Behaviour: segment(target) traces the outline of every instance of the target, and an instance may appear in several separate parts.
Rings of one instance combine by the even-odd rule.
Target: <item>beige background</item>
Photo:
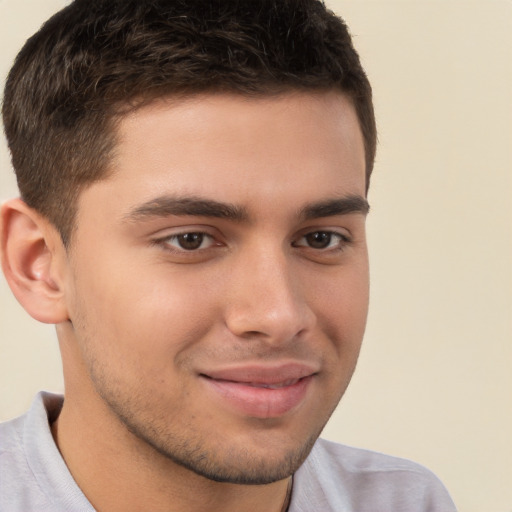
[[[359,367],[346,397],[324,432],[324,437],[414,459],[433,469],[447,485],[461,512],[512,512],[512,79],[512,1],[405,0],[331,0],[327,3],[347,20],[374,87],[380,135],[380,146],[370,198],[372,208],[369,223],[372,270],[372,300],[368,329]],[[61,370],[53,327],[36,324],[20,309],[2,279],[0,285],[0,420],[24,412],[38,389],[62,390]],[[62,0],[0,0],[0,74],[3,79],[21,43],[52,13],[66,2]],[[0,199],[17,194],[4,142],[0,149]]]

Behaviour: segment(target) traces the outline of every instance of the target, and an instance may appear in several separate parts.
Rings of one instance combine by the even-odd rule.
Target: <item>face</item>
[[[210,479],[240,483],[266,483],[290,476],[303,461],[346,388],[355,367],[366,320],[368,297],[368,267],[365,234],[365,168],[363,142],[353,106],[344,96],[334,93],[292,94],[254,100],[232,95],[200,96],[177,102],[159,101],[130,114],[120,122],[112,175],[82,192],[71,251],[66,294],[72,330],[65,343],[75,347],[73,364],[85,370],[74,375],[72,389],[91,390],[89,400],[101,402],[111,414],[109,421],[128,428],[144,445],[174,462]]]

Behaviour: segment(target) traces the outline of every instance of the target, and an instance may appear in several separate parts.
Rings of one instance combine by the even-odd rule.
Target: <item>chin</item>
[[[244,442],[220,435],[206,438],[189,431],[186,438],[169,431],[164,434],[146,424],[141,429],[127,423],[128,429],[146,446],[177,465],[212,481],[248,485],[262,485],[285,479],[294,474],[309,454],[322,429],[319,429],[304,439],[288,438],[287,442],[275,437],[270,433],[257,441],[249,439]]]
[[[246,485],[262,485],[285,479],[294,474],[309,454],[317,438],[315,435],[305,443],[297,447],[291,448],[284,453],[279,454],[266,452],[262,453],[248,447],[240,449],[230,447],[224,451],[218,450],[212,453],[200,448],[190,451],[183,451],[179,453],[159,450],[160,453],[181,466],[195,473],[212,481]]]

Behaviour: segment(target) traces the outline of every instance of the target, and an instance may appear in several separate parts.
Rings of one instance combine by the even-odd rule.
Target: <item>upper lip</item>
[[[299,362],[289,362],[269,365],[255,364],[240,365],[218,369],[214,369],[200,372],[200,375],[216,380],[236,382],[239,383],[255,383],[271,385],[289,381],[298,380],[318,373],[318,368],[312,364]]]

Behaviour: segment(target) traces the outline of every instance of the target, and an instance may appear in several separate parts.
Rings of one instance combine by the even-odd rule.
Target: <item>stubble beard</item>
[[[102,392],[99,394],[111,411],[129,432],[150,449],[181,467],[212,481],[246,485],[263,485],[282,480],[294,474],[308,456],[327,421],[300,444],[292,447],[278,457],[273,454],[255,454],[251,446],[237,446],[221,433],[217,433],[218,439],[207,441],[202,434],[191,428],[187,433],[187,438],[174,432],[172,421],[164,424],[160,421],[146,420],[135,411],[140,411],[135,404],[119,400]],[[215,431],[215,425],[206,428],[208,432]]]
[[[230,440],[229,433],[219,432],[215,425],[203,425],[203,430],[198,430],[194,424],[184,425],[183,418],[167,417],[153,413],[160,407],[148,405],[148,400],[141,394],[120,382],[116,382],[110,373],[90,360],[90,375],[96,391],[117,422],[132,435],[147,454],[159,454],[177,465],[212,481],[246,485],[262,485],[282,480],[294,474],[309,454],[339,400],[335,402],[322,423],[303,440],[299,440],[278,456],[268,450],[264,450],[258,453],[253,446],[240,446]]]
[[[144,393],[133,382],[128,383],[112,374],[111,370],[94,357],[94,353],[90,351],[88,343],[83,343],[82,354],[91,381],[100,399],[111,413],[118,424],[136,438],[136,445],[143,448],[140,452],[152,456],[159,454],[179,466],[212,481],[246,485],[263,485],[285,479],[294,474],[308,456],[326,424],[343,395],[352,375],[340,387],[339,391],[327,410],[322,411],[315,427],[301,439],[297,439],[284,451],[277,455],[267,448],[259,451],[249,443],[242,445],[229,439],[230,433],[219,432],[218,425],[194,425],[194,416],[190,415],[190,424],[185,424],[184,419],[163,409],[148,389]],[[268,435],[272,442],[272,431]]]

